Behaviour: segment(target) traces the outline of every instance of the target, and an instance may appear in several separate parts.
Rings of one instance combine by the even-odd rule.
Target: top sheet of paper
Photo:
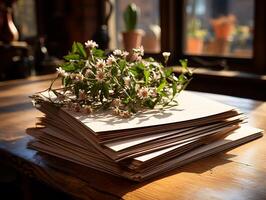
[[[97,133],[111,131],[115,131],[127,129],[148,127],[151,126],[160,125],[179,122],[201,118],[225,112],[235,108],[197,95],[196,95],[191,92],[187,91],[183,91],[177,98],[179,105],[174,107],[162,110],[157,109],[151,110],[144,112],[140,112],[134,116],[130,118],[126,119],[122,119],[118,117],[111,114],[106,113],[98,113],[90,115],[83,115],[79,113],[72,112],[65,110],[67,112],[83,123],[93,131]]]

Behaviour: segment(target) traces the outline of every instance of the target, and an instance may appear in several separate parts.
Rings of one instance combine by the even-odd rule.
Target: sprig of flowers
[[[184,90],[191,79],[191,73],[187,67],[187,60],[181,60],[182,73],[176,77],[172,68],[164,67],[162,63],[156,62],[153,58],[143,59],[144,52],[143,47],[133,49],[132,55],[125,51],[117,49],[107,56],[103,51],[97,48],[99,46],[93,41],[86,41],[85,46],[78,42],[74,42],[70,53],[63,58],[67,61],[57,69],[59,76],[62,80],[63,86],[60,90],[50,88],[57,97],[53,103],[64,107],[73,111],[80,112],[87,114],[103,109],[111,109],[113,114],[126,118],[139,111],[145,109],[152,109],[156,106],[165,107],[172,103],[176,103],[174,99],[177,94]],[[163,52],[166,66],[170,54],[169,52]]]

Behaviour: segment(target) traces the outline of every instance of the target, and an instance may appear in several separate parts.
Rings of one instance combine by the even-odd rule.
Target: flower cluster
[[[131,54],[125,51],[118,49],[107,55],[101,50],[97,48],[99,46],[93,41],[86,41],[85,46],[78,42],[74,42],[71,52],[63,58],[67,61],[57,69],[59,76],[62,80],[63,86],[61,90],[51,89],[57,97],[53,102],[74,111],[88,114],[101,109],[111,109],[113,114],[126,118],[139,111],[145,109],[152,109],[156,106],[164,107],[175,101],[174,97],[185,88],[191,78],[191,72],[187,69],[187,60],[181,60],[182,73],[176,77],[171,68],[167,67],[151,58],[143,59],[144,52],[143,47],[133,49]],[[165,65],[170,55],[169,52],[164,52]]]

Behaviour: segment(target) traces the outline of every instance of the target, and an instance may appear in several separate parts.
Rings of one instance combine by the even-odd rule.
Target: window
[[[266,1],[254,0],[182,0],[178,1],[174,0],[168,0],[166,1],[160,0],[161,22],[161,35],[162,39],[161,44],[162,51],[170,51],[175,55],[174,59],[170,60],[170,65],[178,64],[177,58],[188,58],[191,66],[200,67],[205,67],[219,69],[227,69],[258,73],[261,74],[266,72],[266,58],[265,54],[266,50],[266,10]],[[230,32],[230,37],[225,41],[215,41],[215,38],[218,33],[216,25],[222,22],[232,20],[235,27]],[[197,49],[191,50],[188,43],[190,35],[198,35],[204,39]],[[222,44],[216,44],[220,42]]]
[[[146,1],[140,0],[113,0],[114,9],[113,13],[109,22],[109,32],[111,37],[110,46],[111,49],[119,48],[123,48],[121,34],[124,30],[123,12],[128,4],[134,2],[140,9],[140,15],[137,28],[142,30],[144,33],[142,40],[142,44],[144,47],[145,52],[150,53],[159,53],[161,49],[161,39],[160,41],[161,36],[160,19],[159,6],[160,0],[144,0]]]
[[[185,33],[183,49],[185,54],[194,55],[220,56],[238,58],[252,58],[253,54],[253,41],[254,19],[254,0],[185,0],[185,7],[184,29]]]

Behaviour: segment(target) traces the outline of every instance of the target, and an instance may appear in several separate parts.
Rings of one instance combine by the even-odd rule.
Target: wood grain
[[[170,172],[158,178],[142,183],[135,183],[124,179],[101,173],[95,170],[83,167],[58,159],[48,158],[32,150],[25,148],[30,138],[25,133],[25,129],[35,124],[35,117],[42,115],[32,107],[28,96],[38,91],[45,89],[49,86],[50,81],[55,75],[48,76],[34,77],[24,80],[4,82],[0,83],[0,154],[1,160],[13,166],[22,173],[78,198],[85,199],[131,199],[135,200],[142,199],[200,199],[204,200],[209,199],[266,199],[266,141],[265,137],[259,139],[226,152],[202,159]],[[249,116],[249,123],[259,128],[266,129],[266,102],[264,102],[219,95],[200,93],[200,94],[224,103],[238,107]]]

